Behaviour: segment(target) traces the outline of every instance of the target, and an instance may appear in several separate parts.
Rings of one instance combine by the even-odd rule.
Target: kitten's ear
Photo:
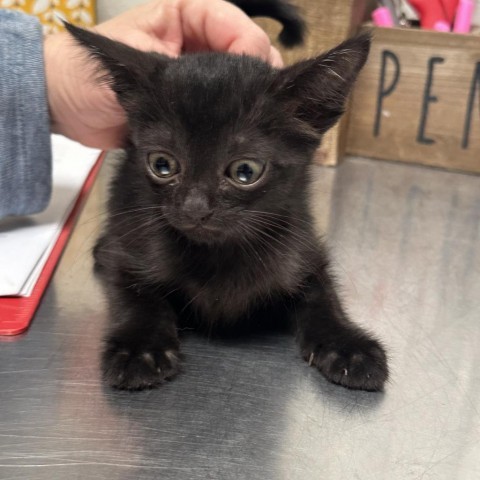
[[[362,34],[346,41],[321,56],[294,64],[280,71],[274,85],[276,97],[286,106],[287,114],[292,115],[304,125],[313,134],[317,136],[323,133],[333,126],[343,113],[348,95],[356,79],[368,56],[371,40],[370,34]]]
[[[82,29],[65,22],[65,27],[74,38],[78,44],[86,49],[91,57],[96,61],[102,74],[100,79],[108,84],[117,95],[119,101],[126,109],[130,105],[139,87],[146,82],[151,74],[156,70],[163,69],[170,60],[167,56],[149,52],[144,52],[90,31]]]

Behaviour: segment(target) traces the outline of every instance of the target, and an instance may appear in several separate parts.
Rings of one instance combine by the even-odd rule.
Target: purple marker
[[[470,32],[473,13],[474,7],[474,2],[471,0],[460,0],[456,13],[453,31],[456,33],[468,33]]]

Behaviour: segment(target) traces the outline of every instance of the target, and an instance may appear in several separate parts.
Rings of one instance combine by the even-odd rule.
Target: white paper
[[[12,217],[0,221],[0,296],[26,296],[30,295],[67,219],[84,184],[100,153],[100,150],[88,148],[58,135],[52,135],[53,165],[53,181],[52,196],[49,206],[44,212],[26,217]]]

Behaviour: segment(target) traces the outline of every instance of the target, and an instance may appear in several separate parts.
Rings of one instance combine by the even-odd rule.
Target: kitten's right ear
[[[322,55],[311,59],[299,62],[285,68],[278,73],[273,86],[276,98],[284,107],[285,115],[295,119],[303,125],[304,131],[313,137],[321,135],[331,128],[344,112],[346,101],[356,79],[368,56],[372,36],[368,34],[361,34],[346,41]]]
[[[170,60],[167,56],[155,53],[141,51],[88,30],[85,30],[65,22],[65,27],[79,45],[87,50],[91,58],[95,60],[102,74],[100,79],[108,84],[117,95],[120,104],[127,109],[135,97],[134,95],[142,84],[148,81],[148,77],[156,70],[163,69]]]

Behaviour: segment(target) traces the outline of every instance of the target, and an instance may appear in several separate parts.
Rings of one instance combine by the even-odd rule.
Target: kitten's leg
[[[329,381],[349,388],[373,391],[382,390],[388,375],[387,359],[384,349],[380,343],[368,333],[352,323],[348,318],[341,304],[336,292],[334,283],[325,266],[309,279],[306,287],[305,296],[297,307],[297,333],[302,355],[309,364],[316,366]]]
[[[103,377],[110,386],[121,389],[138,390],[157,386],[176,375],[179,371],[179,343],[176,327],[176,315],[168,301],[158,296],[143,294],[131,288],[121,288],[109,287],[108,293],[110,312],[113,326],[106,337],[102,360]]]

